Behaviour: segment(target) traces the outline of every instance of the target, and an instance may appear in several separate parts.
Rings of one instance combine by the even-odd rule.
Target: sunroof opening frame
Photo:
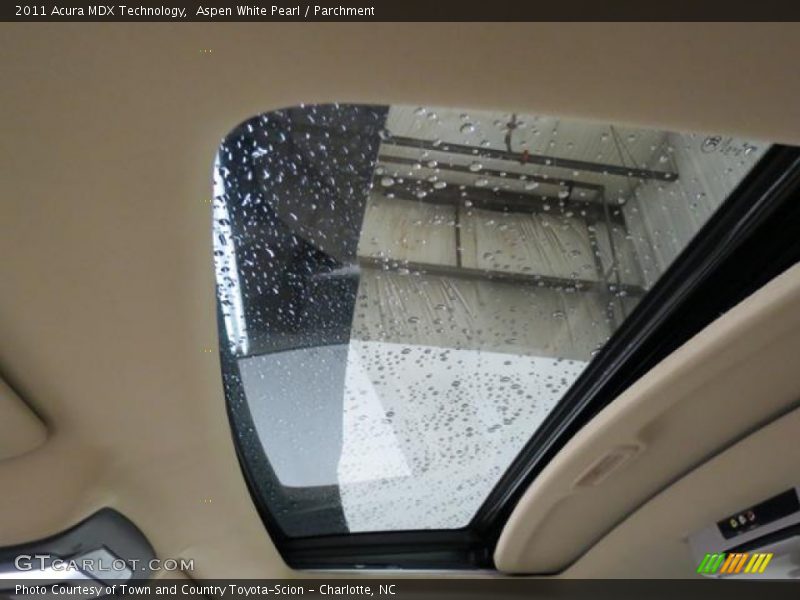
[[[718,316],[800,259],[800,245],[791,234],[793,223],[800,231],[800,210],[790,202],[796,197],[800,178],[800,150],[791,147],[773,146],[739,185],[681,253],[571,387],[500,480],[467,527],[457,530],[395,531],[339,534],[297,538],[286,537],[265,502],[260,501],[259,478],[276,478],[267,458],[256,470],[245,461],[241,448],[252,442],[232,408],[245,399],[240,383],[225,379],[228,410],[242,469],[265,525],[287,563],[296,568],[492,568],[492,553],[501,529],[520,496],[544,466],[572,435],[639,377]],[[221,344],[222,361],[232,360]],[[225,335],[220,312],[220,335]],[[289,507],[294,501],[292,497],[284,499]]]

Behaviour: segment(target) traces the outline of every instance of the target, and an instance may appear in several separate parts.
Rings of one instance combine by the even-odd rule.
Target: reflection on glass
[[[223,328],[224,377],[239,442],[259,493],[286,534],[294,536],[386,530],[459,528],[467,525],[497,481],[539,425],[631,310],[766,150],[766,144],[727,137],[681,134],[558,119],[434,107],[307,106],[265,114],[244,123],[226,138],[218,155],[214,217],[215,260]]]

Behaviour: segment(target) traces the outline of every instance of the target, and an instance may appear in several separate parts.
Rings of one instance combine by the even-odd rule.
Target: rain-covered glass
[[[424,107],[324,105],[298,107],[260,115],[240,125],[224,139],[215,165],[214,234],[223,374],[233,424],[252,487],[281,529],[290,537],[352,532],[460,528],[467,525],[498,480],[546,416],[656,280],[766,150],[767,144],[724,136],[685,134],[538,116]]]

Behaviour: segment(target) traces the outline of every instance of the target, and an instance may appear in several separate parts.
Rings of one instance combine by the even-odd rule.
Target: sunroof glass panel
[[[766,143],[714,135],[684,134],[538,116],[425,107],[326,105],[301,107],[259,115],[241,125],[223,141],[215,169],[214,234],[224,373],[233,425],[253,488],[286,536],[297,537],[355,532],[461,528],[467,525],[498,480],[555,405],[653,284],[768,148]]]

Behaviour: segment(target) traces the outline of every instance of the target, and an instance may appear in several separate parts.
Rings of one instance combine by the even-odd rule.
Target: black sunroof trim
[[[266,504],[260,501],[254,474],[246,466],[242,445],[256,440],[244,440],[239,416],[233,414],[233,405],[245,401],[241,382],[232,376],[224,381],[228,413],[240,466],[262,520],[286,563],[295,568],[401,568],[456,569],[493,568],[492,553],[504,524],[525,489],[563,445],[598,412],[657,363],[729,309],[800,259],[800,236],[790,233],[800,231],[800,202],[791,203],[800,198],[800,148],[774,145],[735,189],[712,218],[706,223],[619,328],[550,414],[509,467],[468,526],[460,530],[391,531],[290,538],[284,534]],[[218,308],[220,339],[225,339],[224,325]],[[221,361],[233,360],[221,347]]]

